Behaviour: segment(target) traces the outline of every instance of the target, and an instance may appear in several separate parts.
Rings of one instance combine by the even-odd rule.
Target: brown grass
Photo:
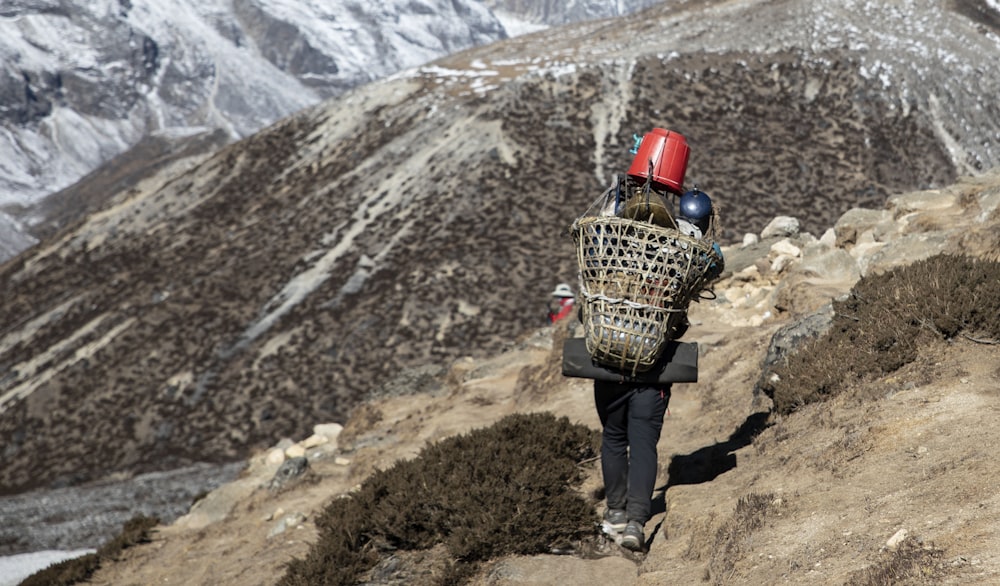
[[[506,417],[495,425],[441,441],[424,449],[414,460],[399,461],[389,468],[373,474],[351,495],[333,500],[316,521],[321,535],[306,557],[289,563],[280,584],[287,586],[322,584],[352,584],[392,552],[426,550],[443,543],[453,560],[439,583],[463,583],[480,562],[506,554],[534,554],[569,548],[594,530],[595,503],[586,501],[574,488],[584,480],[579,463],[593,455],[594,431],[550,414],[521,414]]]
[[[770,493],[751,493],[738,500],[733,516],[729,519],[717,530],[706,575],[715,584],[724,583],[733,571],[737,562],[753,549],[752,542],[753,533],[763,526],[765,518],[776,497]]]
[[[930,546],[924,546],[914,539],[910,538],[905,540],[893,551],[887,552],[882,559],[872,566],[856,572],[848,579],[847,583],[856,586],[892,586],[904,584],[910,586],[931,586],[939,583],[946,572],[943,562],[943,551]]]
[[[962,256],[941,255],[878,275],[868,276],[858,281],[847,300],[834,303],[835,317],[827,334],[807,343],[774,371],[778,378],[762,385],[763,390],[773,400],[776,413],[787,414],[806,404],[825,399],[895,371],[915,359],[920,348],[930,339],[950,339],[961,337],[981,343],[1000,343],[1000,271],[1000,262]]]

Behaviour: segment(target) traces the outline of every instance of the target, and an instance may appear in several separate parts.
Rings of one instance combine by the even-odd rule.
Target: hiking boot
[[[612,509],[610,508],[605,511],[602,526],[606,534],[607,533],[620,533],[626,528],[627,520],[626,511],[621,509]]]
[[[621,546],[632,551],[641,551],[645,544],[645,539],[642,525],[636,521],[628,521],[622,535]]]

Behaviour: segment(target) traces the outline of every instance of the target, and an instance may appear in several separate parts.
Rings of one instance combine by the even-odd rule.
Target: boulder
[[[772,257],[777,256],[788,256],[794,258],[800,257],[802,254],[801,248],[792,243],[787,237],[771,245],[769,253]]]
[[[795,236],[799,233],[800,227],[799,222],[796,218],[788,216],[777,216],[761,231],[761,239],[766,239],[776,237],[790,237]]]
[[[823,334],[831,327],[834,314],[832,304],[827,304],[816,311],[779,329],[772,337],[766,354],[761,365],[761,374],[753,390],[753,407],[759,407],[763,405],[764,397],[771,398],[776,375],[774,371],[777,366],[781,365],[787,356],[795,351],[806,342],[816,338]]]
[[[834,230],[836,237],[835,245],[839,247],[855,244],[860,234],[868,230],[872,230],[877,226],[893,222],[891,213],[886,210],[874,210],[862,208],[854,208],[844,213],[835,223]]]
[[[845,282],[852,285],[860,278],[861,274],[857,263],[850,253],[840,248],[832,248],[826,251],[805,256],[796,267],[796,271],[810,277],[814,277],[828,281]]]
[[[881,273],[898,266],[908,265],[912,263],[941,253],[948,250],[948,235],[943,233],[922,233],[906,235],[882,246],[863,263],[859,258],[859,264],[862,268],[862,274]]]
[[[301,477],[309,469],[309,463],[306,457],[295,457],[287,460],[281,465],[268,485],[269,491],[276,492],[287,486],[292,481]]]
[[[912,212],[923,212],[935,210],[942,210],[955,207],[959,204],[960,195],[957,190],[930,190],[901,194],[890,197],[886,203],[887,208],[895,219]]]

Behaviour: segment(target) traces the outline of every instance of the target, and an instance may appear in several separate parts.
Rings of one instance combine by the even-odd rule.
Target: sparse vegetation
[[[735,567],[736,562],[752,549],[752,534],[763,525],[765,517],[776,498],[772,493],[750,493],[738,500],[733,516],[718,529],[712,549],[712,554],[706,574],[713,584],[722,584]]]
[[[786,414],[806,404],[831,397],[854,385],[891,373],[914,360],[921,345],[930,338],[949,339],[960,337],[980,343],[1000,343],[1000,275],[1000,262],[953,255],[940,255],[878,275],[867,276],[859,281],[845,301],[834,303],[835,314],[833,325],[825,335],[806,344],[775,371],[776,378],[764,385],[763,390],[772,398],[776,412]]]
[[[892,586],[902,584],[913,586],[929,586],[940,583],[945,570],[942,566],[943,551],[930,546],[924,546],[915,539],[909,538],[900,543],[896,549],[889,552],[886,557],[874,565],[857,572],[850,577],[845,583],[856,586]]]
[[[122,532],[106,543],[96,552],[57,563],[37,572],[21,582],[21,586],[68,586],[85,582],[100,568],[103,561],[116,560],[121,552],[135,545],[148,542],[150,531],[161,521],[157,518],[140,515],[132,518],[124,524]]]
[[[291,561],[281,582],[283,586],[323,584],[354,584],[382,558],[398,550],[426,550],[443,543],[454,560],[440,583],[463,583],[479,562],[507,554],[535,554],[570,545],[594,530],[594,505],[573,488],[583,480],[580,462],[594,455],[594,431],[550,414],[519,414],[506,417],[493,426],[446,439],[427,447],[413,460],[399,461],[388,469],[374,473],[351,495],[333,500],[317,520],[320,536],[305,559]]]

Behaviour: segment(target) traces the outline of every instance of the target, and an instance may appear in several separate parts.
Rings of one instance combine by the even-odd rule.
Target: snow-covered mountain
[[[35,244],[37,240],[29,235],[21,224],[9,216],[0,212],[0,262],[6,259],[14,256],[21,251]]]
[[[504,27],[486,7],[474,0],[386,0],[381,2],[297,0],[16,0],[0,5],[0,210],[23,213],[43,197],[72,183],[152,133],[168,129],[198,127],[225,128],[233,138],[244,137],[286,115],[354,86],[453,52],[507,37]],[[10,236],[11,242],[25,242],[25,236]]]

